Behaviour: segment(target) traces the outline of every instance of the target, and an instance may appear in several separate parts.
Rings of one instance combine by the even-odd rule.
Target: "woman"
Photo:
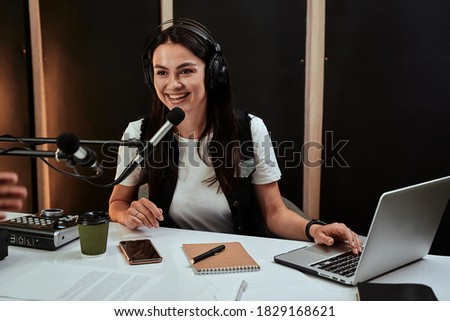
[[[168,28],[158,31],[147,40],[143,56],[144,70],[148,84],[155,94],[152,108],[149,116],[129,124],[124,134],[124,139],[137,138],[147,141],[164,123],[167,112],[178,106],[185,112],[185,119],[158,144],[142,168],[137,169],[119,185],[115,186],[111,195],[109,212],[112,219],[130,228],[167,226],[253,235],[263,235],[266,227],[280,237],[303,240],[309,239],[317,243],[331,245],[336,241],[347,242],[357,254],[361,249],[361,243],[357,235],[341,223],[326,224],[319,221],[309,221],[287,209],[281,197],[277,182],[281,176],[274,154],[265,125],[260,118],[233,110],[231,103],[231,92],[228,70],[219,45],[203,25],[189,19],[176,19]],[[137,199],[139,188],[142,183],[148,183],[150,197]],[[120,160],[132,159],[136,152],[122,147],[119,152]],[[118,161],[117,176],[121,173],[127,161]]]

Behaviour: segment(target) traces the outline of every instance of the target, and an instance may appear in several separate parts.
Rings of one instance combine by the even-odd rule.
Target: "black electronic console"
[[[9,233],[5,230],[0,229],[0,260],[2,260],[7,256],[8,256],[9,235]]]
[[[51,208],[42,210],[40,214],[31,214],[0,222],[0,228],[9,231],[9,245],[19,246],[33,248],[48,250],[55,250],[79,237],[77,223],[78,215],[65,215],[62,209]]]

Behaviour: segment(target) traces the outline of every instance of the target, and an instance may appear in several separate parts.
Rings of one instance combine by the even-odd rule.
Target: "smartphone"
[[[159,253],[156,248],[153,244],[150,239],[139,239],[137,240],[125,240],[119,242],[119,246],[128,263],[132,265],[147,264],[154,263],[158,263],[162,261],[162,257]]]

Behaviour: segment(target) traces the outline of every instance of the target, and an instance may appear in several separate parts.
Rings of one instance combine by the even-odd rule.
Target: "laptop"
[[[274,261],[301,271],[327,278],[334,281],[349,285],[354,285],[371,279],[422,258],[428,254],[450,196],[450,176],[430,181],[384,193],[379,200],[367,237],[362,237],[364,244],[362,253],[354,256],[344,243],[328,246],[314,244],[274,256]]]

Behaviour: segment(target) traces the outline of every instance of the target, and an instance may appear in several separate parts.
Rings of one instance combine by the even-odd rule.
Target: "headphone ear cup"
[[[228,83],[228,72],[227,67],[225,61],[223,57],[220,53],[215,53],[213,57],[211,58],[209,63],[207,67],[206,80],[206,85],[209,90],[213,90]]]
[[[144,72],[147,84],[154,92],[155,90],[155,89],[153,81],[153,77],[152,66],[148,66],[145,68],[145,72]]]
[[[146,44],[143,55],[142,59],[143,63],[143,68],[145,80],[148,87],[153,91],[155,91],[155,89],[153,79],[153,68],[151,59],[148,57],[148,53],[149,49],[148,44]]]

